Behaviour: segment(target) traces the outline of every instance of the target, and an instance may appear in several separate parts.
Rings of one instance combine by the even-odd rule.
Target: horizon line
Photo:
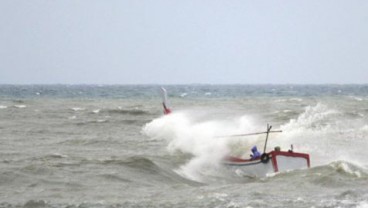
[[[48,86],[56,85],[85,86],[89,85],[100,86],[138,86],[136,85],[145,86],[171,86],[192,85],[221,85],[225,86],[236,85],[249,85],[247,86],[256,85],[293,85],[298,86],[298,85],[302,86],[311,85],[309,86],[318,85],[368,85],[368,83],[178,83],[180,84],[168,83],[164,84],[162,83],[139,83],[135,84],[131,83],[126,84],[118,83],[103,84],[99,83],[21,83],[23,84],[17,83],[0,83],[0,86],[8,85],[17,86],[37,86],[37,85],[41,86],[45,86],[50,85]]]

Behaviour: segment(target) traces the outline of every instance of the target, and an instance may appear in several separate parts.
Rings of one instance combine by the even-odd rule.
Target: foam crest
[[[348,163],[344,162],[336,162],[331,164],[331,166],[337,171],[341,173],[350,175],[351,176],[359,178],[362,177],[362,173],[359,169],[358,166],[354,166]]]
[[[333,148],[328,148],[330,140],[335,135],[333,134],[334,130],[329,121],[331,117],[332,117],[339,113],[335,110],[329,108],[326,105],[318,103],[318,104],[314,106],[310,106],[306,107],[304,112],[299,115],[296,119],[292,119],[287,123],[279,127],[283,130],[281,137],[276,141],[280,143],[280,146],[288,146],[292,144],[294,145],[294,150],[298,152],[305,152],[311,154],[312,164],[315,165],[319,165],[328,163],[336,160],[336,155],[333,151],[332,152]],[[270,143],[273,144],[272,140]]]
[[[319,103],[315,106],[310,106],[306,107],[304,112],[303,113],[299,115],[297,119],[291,119],[289,123],[286,124],[281,126],[282,129],[286,131],[298,131],[312,129],[320,127],[317,124],[325,120],[328,116],[333,115],[339,113],[335,110],[329,109],[327,106],[320,103]]]

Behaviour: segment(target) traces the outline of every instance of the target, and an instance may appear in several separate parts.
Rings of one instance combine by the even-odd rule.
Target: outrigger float
[[[310,167],[310,159],[309,154],[304,153],[294,152],[292,144],[291,149],[287,151],[281,151],[279,147],[275,147],[274,150],[267,153],[266,152],[268,137],[270,133],[283,132],[281,131],[271,131],[272,126],[267,125],[267,131],[258,133],[235,135],[231,136],[248,136],[262,134],[266,134],[266,137],[263,154],[259,158],[251,159],[244,159],[236,157],[230,156],[224,157],[223,164],[235,170],[240,170],[242,174],[250,176],[260,177],[264,177],[268,175],[268,174],[299,169],[304,169]]]
[[[294,152],[292,144],[290,149],[287,151],[281,151],[279,147],[275,147],[273,151],[266,152],[268,139],[270,133],[278,133],[282,132],[281,130],[271,131],[272,127],[273,126],[267,125],[267,130],[264,132],[246,134],[232,135],[229,137],[248,136],[263,134],[266,134],[266,138],[263,150],[263,153],[260,157],[252,159],[245,159],[237,157],[228,156],[223,159],[223,164],[235,170],[240,170],[244,174],[250,176],[260,177],[264,177],[268,175],[268,174],[299,169],[304,169],[310,167],[310,158],[309,154],[304,153]],[[168,107],[167,100],[167,92],[165,88],[161,88],[162,92],[164,113],[166,115],[170,114],[173,111]]]

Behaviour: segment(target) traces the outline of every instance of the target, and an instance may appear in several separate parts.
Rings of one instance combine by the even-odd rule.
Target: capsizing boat
[[[270,174],[280,172],[293,170],[298,169],[304,169],[310,167],[310,157],[308,153],[295,152],[293,149],[293,144],[288,151],[281,151],[280,147],[275,147],[273,151],[266,152],[267,148],[268,137],[270,133],[281,132],[283,131],[271,131],[272,126],[267,125],[267,131],[265,132],[253,133],[249,134],[233,135],[231,136],[247,136],[261,134],[266,134],[266,137],[263,154],[259,157],[255,158],[245,159],[237,157],[230,156],[226,156],[223,160],[223,164],[236,171],[240,171],[242,175],[243,174],[249,176],[264,177]]]

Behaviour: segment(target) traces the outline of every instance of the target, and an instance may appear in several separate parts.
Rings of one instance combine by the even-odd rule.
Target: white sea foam
[[[8,107],[6,106],[0,105],[0,109],[6,109]]]

